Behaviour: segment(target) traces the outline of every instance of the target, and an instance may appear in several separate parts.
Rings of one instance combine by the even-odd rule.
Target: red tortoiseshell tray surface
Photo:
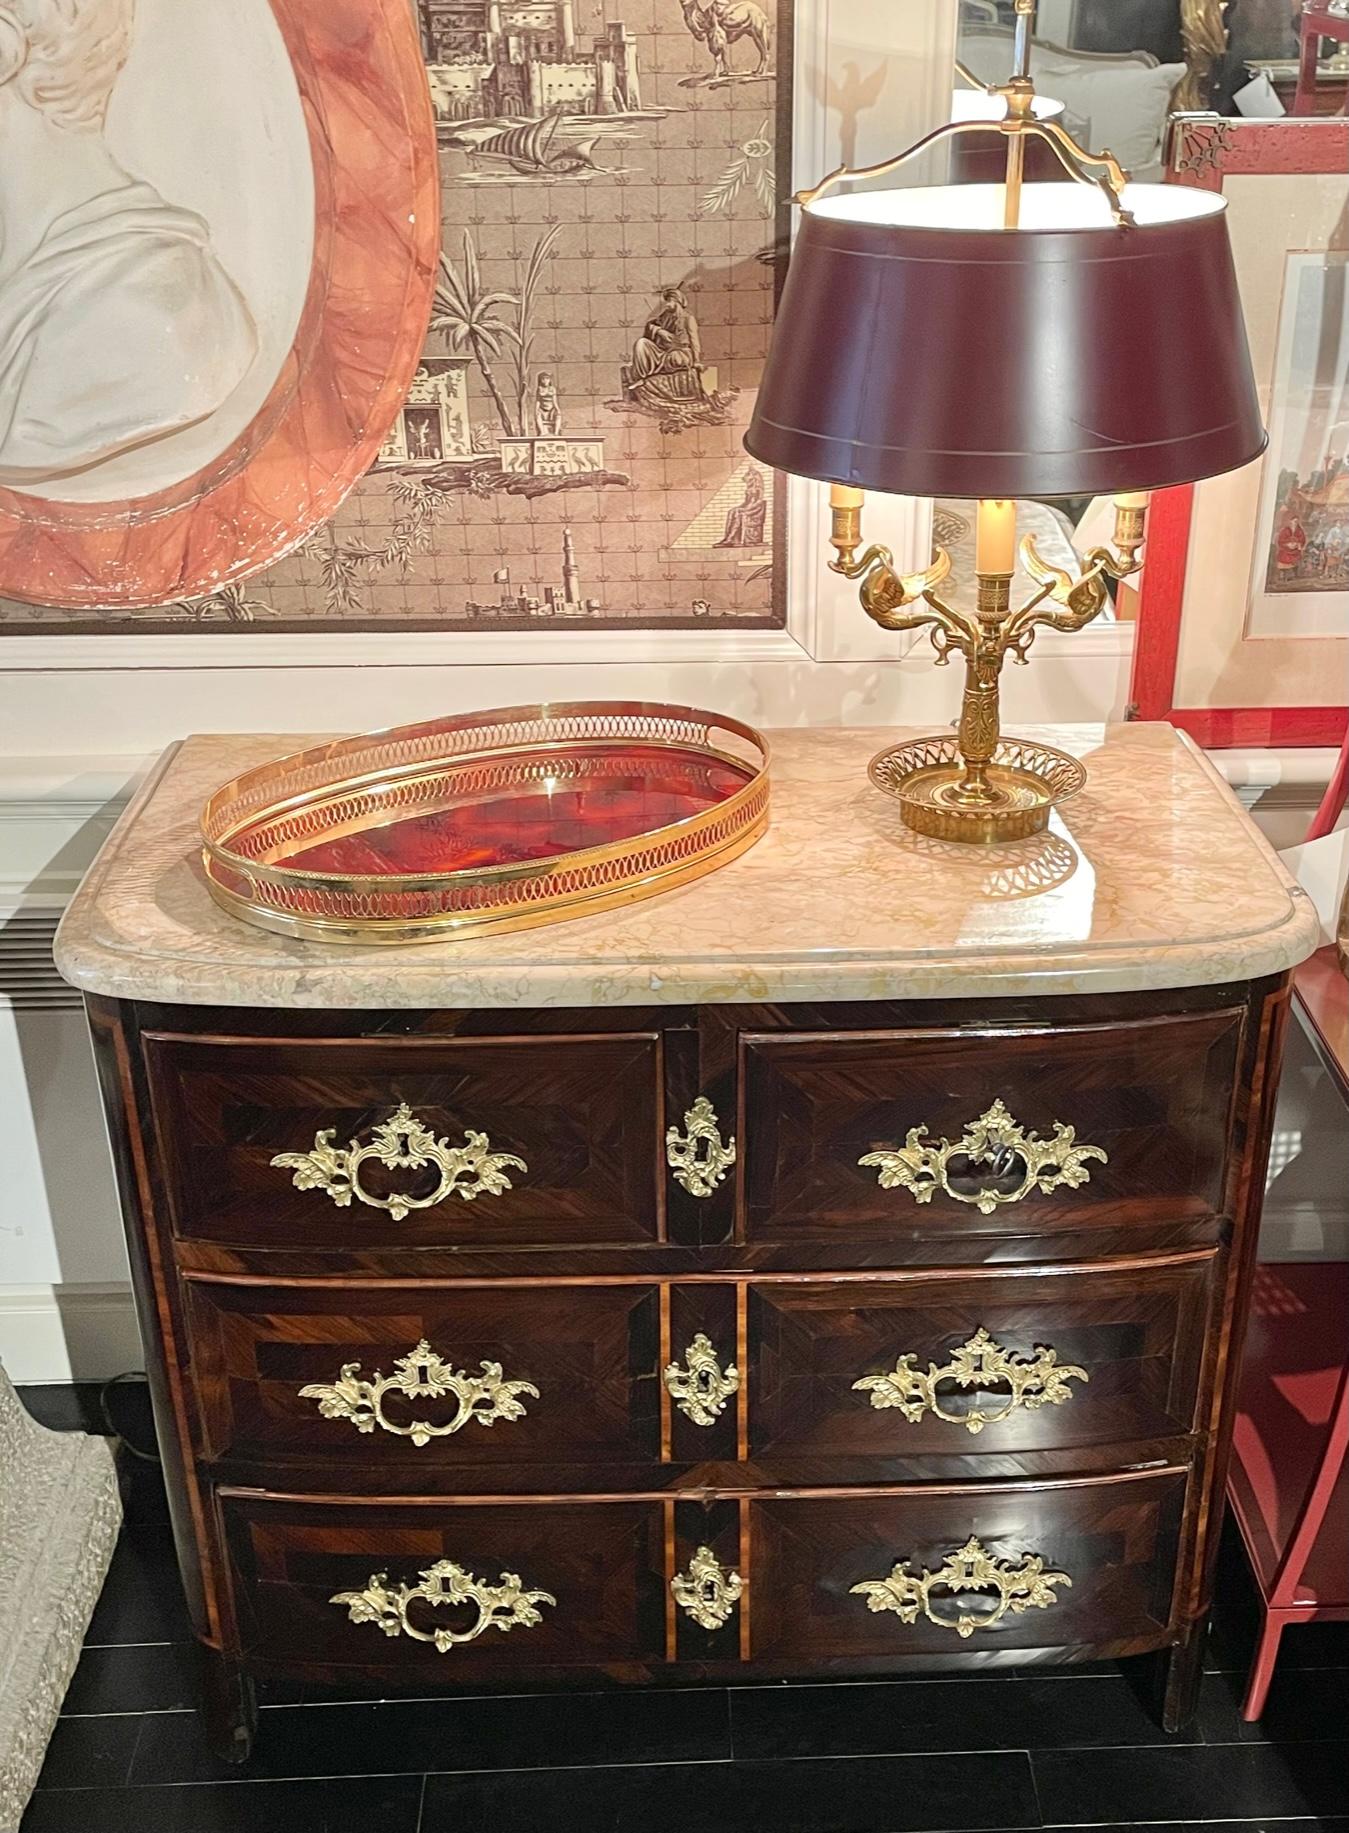
[[[232,914],[266,928],[315,939],[396,943],[558,922],[658,892],[708,872],[746,849],[768,825],[768,748],[758,733],[737,721],[679,705],[596,702],[499,709],[330,742],[250,770],[212,796],[202,815],[203,861],[212,896]]]

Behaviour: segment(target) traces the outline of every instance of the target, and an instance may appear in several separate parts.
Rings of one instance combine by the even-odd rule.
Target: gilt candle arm
[[[1043,560],[1032,536],[1026,536],[1021,545],[1022,564],[1041,589],[1009,618],[1005,626],[1006,646],[1020,663],[1026,661],[1026,653],[1038,627],[1049,627],[1068,632],[1079,630],[1101,613],[1108,602],[1105,580],[1109,551],[1097,548],[1089,555],[1082,571],[1074,575]]]
[[[1033,536],[1026,536],[1021,543],[1021,559],[1026,570],[1042,589],[1010,618],[1006,627],[1007,645],[1019,662],[1023,662],[1037,626],[1071,632],[1081,629],[1104,610],[1109,601],[1105,579],[1125,580],[1141,570],[1140,552],[1144,533],[1144,509],[1138,505],[1121,503],[1116,506],[1115,547],[1097,546],[1086,555],[1081,572],[1075,576],[1042,559]],[[1055,609],[1040,609],[1048,600]]]
[[[859,555],[863,491],[837,484],[831,487],[831,541],[836,557],[828,563],[830,570],[849,580],[859,581],[859,599],[868,616],[883,628],[894,632],[933,624],[940,659],[944,661],[949,648],[973,640],[974,631],[969,621],[938,598],[935,590],[951,573],[951,558],[944,548],[937,548],[929,567],[905,576],[896,572],[892,550],[879,544],[871,544]],[[946,632],[955,642],[937,643],[938,629]],[[924,602],[926,608],[905,613],[904,607]]]
[[[971,619],[938,596],[935,587],[949,575],[951,562],[944,550],[939,550],[931,566],[918,574],[898,575],[888,566],[877,567],[862,581],[859,596],[863,608],[874,623],[891,632],[932,625],[932,640],[943,663],[953,648],[965,651],[978,635]],[[909,605],[922,607],[908,611]]]

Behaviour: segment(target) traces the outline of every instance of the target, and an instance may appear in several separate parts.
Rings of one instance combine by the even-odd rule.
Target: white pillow
[[[1042,53],[1034,58],[1034,75],[1037,89],[1061,99],[1071,113],[1090,120],[1090,151],[1109,151],[1132,174],[1155,164],[1160,154],[1161,142],[1173,91],[1187,73],[1184,64],[1167,64],[1149,68],[1138,64],[1095,66],[1082,60]]]

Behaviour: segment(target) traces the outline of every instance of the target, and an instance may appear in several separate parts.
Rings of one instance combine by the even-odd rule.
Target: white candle
[[[1116,507],[1122,510],[1139,509],[1146,509],[1149,499],[1148,491],[1118,493],[1114,499]]]
[[[1016,502],[1010,499],[980,499],[978,506],[976,545],[976,573],[983,575],[1011,575],[1015,570],[1016,527]]]
[[[864,491],[860,488],[833,482],[830,487],[830,506],[835,509],[851,509],[860,508],[864,501]]]

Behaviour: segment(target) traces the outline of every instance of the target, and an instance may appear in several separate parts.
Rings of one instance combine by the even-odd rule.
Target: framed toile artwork
[[[1342,118],[1241,122],[1182,115],[1173,122],[1168,175],[1172,181],[1223,191],[1269,442],[1264,458],[1234,474],[1154,496],[1149,518],[1147,560],[1141,588],[1132,698],[1140,718],[1171,718],[1205,744],[1337,745],[1344,736],[1349,695],[1349,120]]]
[[[442,203],[430,287],[397,303],[383,290],[373,297],[371,325],[416,346],[394,370],[399,398],[364,421],[374,433],[349,494],[325,504],[325,520],[209,585],[161,591],[156,610],[140,599],[82,598],[76,611],[0,602],[0,634],[48,631],[516,631],[594,628],[781,629],[785,610],[785,492],[742,448],[787,252],[792,42],[789,0],[388,0],[411,24],[420,89],[433,116]],[[394,159],[405,130],[371,98],[371,118]],[[357,0],[269,0],[322,20]],[[173,10],[175,0],[103,0],[110,7]],[[41,594],[15,591],[10,564],[0,554],[0,592],[32,600]],[[209,0],[209,4],[267,9],[268,0]],[[322,201],[316,221],[335,229]]]
[[[150,606],[240,602],[244,580],[311,537],[380,450],[416,367],[431,302],[439,240],[435,141],[418,40],[403,0],[39,0],[0,0],[0,429],[0,628],[118,628]]]

